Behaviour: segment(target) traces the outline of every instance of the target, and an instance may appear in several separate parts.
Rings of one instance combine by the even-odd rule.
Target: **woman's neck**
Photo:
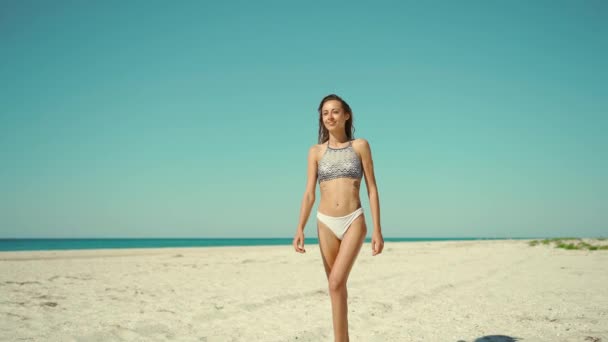
[[[329,135],[328,144],[331,146],[338,147],[339,145],[344,143],[348,141],[349,140],[346,134],[339,134],[335,135],[330,133]]]

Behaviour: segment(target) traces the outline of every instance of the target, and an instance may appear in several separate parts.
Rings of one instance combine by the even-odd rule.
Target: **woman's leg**
[[[366,236],[367,232],[364,215],[360,215],[351,225],[341,241],[337,239],[329,229],[320,222],[318,226],[320,247],[327,276],[331,300],[335,342],[341,342],[348,341],[348,323],[347,290],[346,283],[351,270]]]
[[[324,224],[321,221],[317,220],[318,235],[321,254],[326,274],[328,281],[334,262],[339,250],[340,245],[340,241],[330,229]]]

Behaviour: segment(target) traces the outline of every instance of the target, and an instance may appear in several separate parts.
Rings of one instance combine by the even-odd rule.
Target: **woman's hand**
[[[304,253],[306,252],[304,248],[304,243],[305,237],[304,239],[304,234],[302,231],[298,231],[295,236],[293,240],[293,246],[296,252],[300,253]]]
[[[374,256],[381,253],[383,249],[384,245],[384,241],[381,233],[379,232],[374,231],[372,235],[372,239],[371,243],[372,249],[372,255]]]

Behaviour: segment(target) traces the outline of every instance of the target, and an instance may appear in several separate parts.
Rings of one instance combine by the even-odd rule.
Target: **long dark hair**
[[[353,140],[355,129],[353,123],[354,117],[351,109],[349,105],[342,98],[335,94],[331,94],[324,97],[321,102],[318,108],[319,116],[319,122],[318,143],[321,144],[329,140],[329,133],[326,127],[324,126],[322,116],[322,108],[325,102],[332,100],[336,100],[340,102],[345,113],[349,113],[350,115],[349,119],[345,122],[345,132],[349,140]]]

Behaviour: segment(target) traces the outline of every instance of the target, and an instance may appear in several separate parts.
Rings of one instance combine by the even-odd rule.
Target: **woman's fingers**
[[[305,253],[304,244],[303,239],[301,239],[298,244],[298,248],[301,253]]]
[[[303,238],[304,237],[297,236],[294,240],[293,244],[295,251],[301,253],[305,253]]]
[[[381,253],[383,248],[383,242],[378,240],[373,240],[372,243],[372,255],[374,256]]]

